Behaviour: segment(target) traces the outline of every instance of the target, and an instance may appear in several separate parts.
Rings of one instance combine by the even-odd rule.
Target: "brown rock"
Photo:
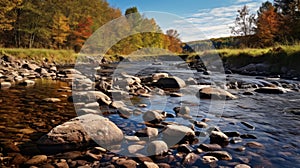
[[[30,159],[25,162],[25,164],[30,165],[37,165],[47,161],[47,156],[45,155],[38,155],[34,156]]]
[[[125,168],[134,168],[138,165],[137,164],[134,160],[129,160],[131,159],[127,160],[123,158],[121,158],[117,160],[116,163],[117,165]]]
[[[212,151],[221,150],[222,148],[220,145],[216,144],[200,144],[200,146],[198,148],[202,149],[204,151]]]
[[[232,157],[228,152],[224,151],[211,151],[213,152],[209,152],[204,155],[205,156],[212,156],[218,158],[220,160],[232,160]]]
[[[198,93],[197,92],[197,96],[201,98],[212,99],[236,99],[238,98],[227,91],[219,88],[206,87],[201,89],[200,89]]]

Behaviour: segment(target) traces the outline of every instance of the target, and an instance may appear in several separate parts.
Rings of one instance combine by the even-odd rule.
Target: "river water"
[[[230,166],[230,163],[236,162],[249,164],[253,167],[299,167],[300,163],[300,97],[299,92],[292,91],[282,94],[266,94],[256,93],[253,95],[243,95],[246,89],[229,89],[230,92],[240,97],[235,100],[228,100],[224,102],[213,103],[209,100],[201,100],[195,96],[195,88],[178,90],[184,94],[184,97],[155,96],[148,98],[140,98],[136,99],[137,103],[144,103],[148,105],[143,111],[151,109],[162,110],[174,114],[173,107],[185,105],[190,107],[192,116],[198,120],[208,117],[211,121],[207,123],[211,127],[217,127],[224,131],[237,131],[241,134],[249,134],[255,136],[257,139],[245,139],[240,143],[234,144],[230,144],[224,149],[233,155],[233,160],[228,163],[225,161],[220,162],[220,165],[224,164]],[[36,80],[35,86],[27,87],[17,85],[7,90],[0,90],[0,142],[14,141],[21,146],[21,150],[25,153],[33,155],[35,151],[33,150],[35,142],[39,137],[45,134],[54,127],[76,116],[73,104],[67,101],[67,97],[71,95],[67,84],[63,82],[48,80]],[[132,67],[129,73],[143,75],[161,70],[185,79],[192,77],[201,80],[196,71],[188,70],[184,68],[168,68],[174,67],[174,63],[168,63],[168,67],[164,65],[151,65],[149,62],[148,68],[142,65]],[[125,129],[124,122],[137,121],[142,121],[141,117],[137,116],[126,120],[115,115],[107,116],[129,134]],[[243,151],[235,151],[236,148],[245,144],[251,141],[255,141],[261,143],[265,147],[259,148],[254,148],[248,147]],[[253,77],[230,74],[227,78],[252,81],[259,80]],[[51,103],[42,100],[50,97],[60,98],[61,102]],[[168,120],[188,125],[188,121],[174,118]],[[250,129],[241,123],[246,122],[255,127],[255,129]],[[203,139],[201,142],[209,143],[209,139]],[[300,83],[297,81],[284,81],[291,83]],[[124,71],[124,67],[121,66],[117,69]],[[215,104],[221,105],[216,108]],[[141,72],[141,67],[145,70]],[[282,79],[273,79],[279,81]]]

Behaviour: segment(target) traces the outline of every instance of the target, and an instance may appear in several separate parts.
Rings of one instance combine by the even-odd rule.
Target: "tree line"
[[[118,18],[123,15],[120,10],[112,7],[104,0],[30,0],[0,0],[0,47],[19,48],[38,48],[61,49],[73,49],[78,53],[86,40],[101,26],[114,19]],[[121,40],[108,51],[111,54],[128,54],[142,47],[155,47],[167,49],[173,52],[181,52],[181,43],[177,30],[169,30],[165,33],[162,32],[154,19],[149,19],[139,14],[136,6],[126,10],[125,15],[132,13],[138,13],[139,18],[127,18],[130,19],[135,19],[138,24],[148,25],[159,33],[143,33],[134,35]],[[132,28],[128,24],[124,23],[124,29],[128,29]]]
[[[300,40],[300,0],[274,0],[274,4],[268,1],[263,3],[262,4],[256,14],[251,14],[249,9],[246,5],[241,8],[238,12],[235,22],[234,26],[230,27],[233,34],[240,36],[237,41],[239,42],[237,46],[242,47],[266,47],[273,46],[277,44],[293,44]]]

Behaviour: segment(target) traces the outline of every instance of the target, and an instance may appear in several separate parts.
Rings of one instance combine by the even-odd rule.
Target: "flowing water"
[[[235,162],[246,163],[254,167],[299,167],[300,163],[300,98],[299,92],[292,91],[284,94],[267,94],[243,95],[244,90],[228,90],[239,97],[237,100],[228,100],[225,102],[213,103],[209,100],[201,100],[195,96],[195,90],[178,90],[185,95],[182,97],[156,96],[149,98],[138,98],[132,101],[132,106],[142,103],[149,105],[142,111],[146,111],[150,109],[161,110],[174,114],[173,107],[185,105],[190,107],[192,116],[198,120],[205,118],[212,119],[208,123],[210,127],[215,126],[219,127],[223,131],[237,131],[243,134],[249,134],[254,135],[257,139],[244,139],[242,143],[230,144],[224,149],[233,155],[234,160],[229,162]],[[45,134],[54,127],[77,115],[72,104],[68,102],[67,97],[72,94],[66,90],[68,85],[62,82],[49,80],[37,80],[35,86],[27,87],[17,85],[7,90],[0,90],[0,141],[5,142],[9,141],[18,142],[22,147],[26,154],[34,151],[30,147],[39,137]],[[151,68],[146,71],[149,73],[154,72],[158,69],[171,73],[184,79],[191,77],[197,78],[197,72],[178,68],[172,69],[159,64],[155,68]],[[107,116],[125,131],[125,133],[130,134],[132,130],[125,130],[127,126],[126,122],[130,124],[131,121],[142,122],[141,116],[133,116],[129,119],[124,119],[116,115]],[[235,151],[236,148],[251,141],[255,141],[264,144],[263,148],[247,148],[243,151]],[[230,75],[231,78],[243,79],[253,81],[255,77],[236,75]],[[54,98],[60,98],[61,102],[51,103],[42,100],[49,97]],[[177,122],[182,124],[189,125],[187,120],[176,118],[167,120]],[[135,69],[131,67],[132,74],[144,74],[139,67]],[[246,122],[254,126],[256,129],[250,129],[241,123]],[[203,139],[204,143],[209,143],[209,139]],[[144,70],[148,67],[142,66]],[[297,81],[287,81],[297,83]],[[212,106],[218,104],[220,106]],[[223,163],[229,165],[231,163]],[[221,107],[221,114],[219,110]],[[124,69],[119,67],[120,70]]]

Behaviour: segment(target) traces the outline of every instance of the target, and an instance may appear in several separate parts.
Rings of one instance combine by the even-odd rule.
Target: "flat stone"
[[[203,156],[211,156],[215,157],[220,160],[232,160],[232,157],[228,152],[224,151],[212,151],[207,153]]]
[[[35,155],[37,156],[33,156],[33,157],[24,163],[27,165],[37,165],[47,161],[47,156],[45,155]]]
[[[35,84],[35,81],[31,80],[26,80],[22,82],[21,81],[20,85],[29,86],[31,86]]]
[[[197,97],[207,99],[237,99],[237,96],[232,95],[232,94],[225,90],[219,88],[205,87],[201,89],[200,89],[198,93],[197,92]]]
[[[282,94],[287,92],[283,89],[285,88],[277,87],[260,87],[262,88],[258,88],[254,90],[255,92],[260,93],[275,94]]]
[[[48,102],[52,102],[53,103],[62,101],[58,98],[46,98],[44,99],[43,100],[43,101]]]
[[[143,149],[145,147],[142,145],[130,145],[129,147],[128,145],[128,150],[130,154],[135,154],[139,151]]]
[[[252,141],[247,143],[246,142],[246,146],[250,147],[251,148],[263,148],[264,146],[264,145],[258,142]]]
[[[216,144],[200,144],[198,148],[202,149],[204,151],[212,151],[221,150],[222,148],[220,145]]]

